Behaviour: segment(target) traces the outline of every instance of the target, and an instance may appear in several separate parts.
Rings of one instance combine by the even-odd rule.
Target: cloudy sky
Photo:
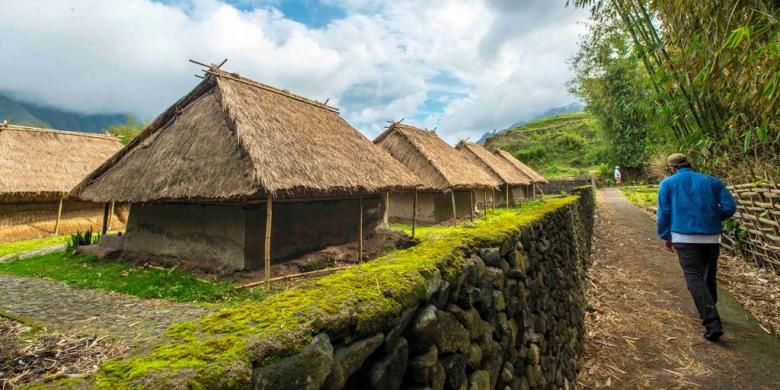
[[[225,69],[319,100],[329,99],[350,123],[372,139],[391,118],[433,129],[452,143],[467,136],[476,141],[483,132],[498,129],[574,100],[565,89],[571,74],[566,60],[574,53],[578,36],[584,32],[585,12],[565,7],[565,0],[450,0],[390,1],[350,0],[68,0],[34,1],[0,0],[0,89],[21,98],[85,113],[124,112],[149,120],[190,90],[199,80],[193,77],[200,69],[186,60],[192,58],[208,63],[228,59]]]

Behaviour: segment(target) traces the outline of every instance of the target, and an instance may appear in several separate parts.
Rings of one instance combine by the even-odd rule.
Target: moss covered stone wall
[[[150,353],[107,363],[92,377],[57,382],[56,386],[119,388],[131,387],[148,388],[365,389],[426,388],[438,389],[573,388],[582,348],[585,307],[584,291],[586,259],[589,255],[593,222],[593,192],[589,187],[576,190],[577,195],[541,201],[516,211],[505,210],[472,225],[430,231],[431,237],[420,244],[271,297],[262,303],[247,303],[219,311],[200,320],[177,325],[168,331],[169,340]]]

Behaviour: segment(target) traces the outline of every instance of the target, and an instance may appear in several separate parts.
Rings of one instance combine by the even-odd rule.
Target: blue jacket
[[[658,235],[665,240],[671,240],[671,232],[693,235],[708,235],[721,233],[722,229],[721,222],[734,214],[736,210],[735,200],[721,181],[715,177],[695,172],[689,168],[683,168],[661,182],[658,198],[657,225]]]

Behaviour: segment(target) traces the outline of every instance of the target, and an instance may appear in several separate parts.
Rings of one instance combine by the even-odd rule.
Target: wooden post
[[[63,204],[63,198],[60,198],[59,201],[57,215],[55,223],[54,232],[55,235],[59,234],[58,233],[59,226],[62,212]]]
[[[535,198],[536,197],[535,188],[536,190],[535,185],[534,183],[533,183],[531,184],[532,188],[532,198]]]
[[[456,202],[455,199],[455,193],[454,189],[451,189],[451,196],[453,211],[452,209],[453,219],[453,224],[456,224],[457,222]]]
[[[494,188],[491,187],[491,205],[493,210],[495,210],[495,199]]]
[[[111,229],[115,206],[115,202],[113,201],[111,201],[110,205],[110,209],[108,223],[108,228]]]
[[[385,195],[385,207],[384,214],[383,223],[386,228],[389,228],[389,217],[390,197],[390,193],[388,190]]]
[[[506,193],[506,197],[505,195],[506,201],[506,207],[509,208],[510,208],[510,190],[509,183],[506,183],[505,189]]]
[[[361,190],[359,197],[359,222],[358,231],[359,235],[358,246],[358,262],[362,262],[363,246],[363,195]]]
[[[107,233],[108,223],[109,214],[110,202],[106,202],[104,208],[103,221],[102,225],[102,229],[101,230],[103,236]]]
[[[412,224],[412,232],[411,237],[414,238],[415,236],[416,219],[417,213],[417,190],[416,187],[413,191],[413,203]]]
[[[475,206],[474,201],[474,197],[473,190],[469,192],[470,196],[470,221],[473,221],[474,217],[474,210]]]
[[[485,217],[487,217],[487,209],[488,205],[487,198],[487,191],[485,190],[483,190],[483,208]]]
[[[271,243],[272,221],[272,209],[273,207],[271,194],[267,195],[266,210],[265,232],[264,245],[264,277],[266,282],[265,287],[270,289],[271,269]]]

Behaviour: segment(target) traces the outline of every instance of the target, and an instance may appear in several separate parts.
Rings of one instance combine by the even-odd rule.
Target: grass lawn
[[[9,255],[13,255],[45,248],[60,245],[65,245],[70,235],[58,235],[21,241],[0,243],[0,257]]]
[[[658,191],[658,186],[629,186],[627,187],[621,187],[622,193],[634,204],[640,207],[654,207],[657,205]]]
[[[235,291],[233,283],[225,281],[208,281],[199,279],[191,274],[177,269],[165,270],[141,267],[122,260],[100,260],[93,256],[80,254],[70,255],[63,252],[53,253],[0,264],[0,273],[10,273],[19,275],[48,278],[65,282],[76,287],[105,289],[145,298],[160,298],[180,302],[212,302],[241,301],[247,299],[259,301],[266,297],[266,292],[260,289]]]

